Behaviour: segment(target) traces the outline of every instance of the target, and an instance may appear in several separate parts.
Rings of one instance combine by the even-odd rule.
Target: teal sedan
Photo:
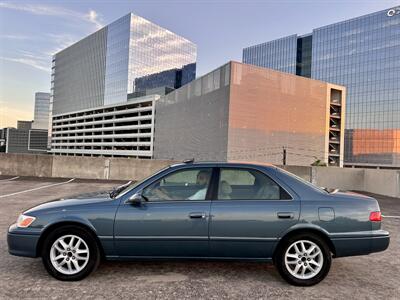
[[[192,259],[267,261],[273,262],[284,279],[293,285],[308,286],[318,283],[328,274],[333,258],[367,254],[385,250],[389,244],[389,233],[381,229],[381,212],[377,201],[373,198],[353,193],[327,192],[292,174],[271,165],[228,163],[188,162],[172,165],[139,182],[122,186],[105,195],[87,198],[57,200],[39,205],[22,213],[15,224],[11,225],[8,231],[8,250],[13,255],[42,258],[46,270],[57,279],[69,281],[83,279],[97,268],[101,260]]]

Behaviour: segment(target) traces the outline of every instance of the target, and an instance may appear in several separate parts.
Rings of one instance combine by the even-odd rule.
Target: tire
[[[55,229],[48,235],[44,241],[42,255],[42,260],[45,268],[50,275],[59,280],[64,281],[77,281],[83,279],[95,270],[99,265],[101,256],[99,247],[95,238],[89,231],[77,226],[69,225]]]
[[[289,283],[296,286],[311,286],[317,284],[325,278],[330,269],[332,258],[329,247],[323,239],[317,235],[310,233],[303,233],[292,236],[282,242],[284,243],[279,248],[275,258],[275,264],[281,276]]]

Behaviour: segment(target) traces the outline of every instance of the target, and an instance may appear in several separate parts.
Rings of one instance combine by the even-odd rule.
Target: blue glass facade
[[[162,87],[170,84],[175,81],[176,74],[172,71],[167,73],[166,71],[174,70],[181,71],[186,70],[184,67],[190,65],[192,72],[186,73],[188,82],[195,79],[196,59],[196,45],[184,38],[145,19],[131,14],[131,25],[129,51],[128,93],[140,92],[142,88],[148,86],[151,88]],[[141,78],[141,86],[136,86],[137,78]],[[172,88],[177,88],[182,85],[172,85]],[[150,81],[145,83],[145,79]],[[162,77],[158,75],[162,73]]]
[[[242,59],[243,63],[255,65],[273,69],[278,70],[284,72],[295,74],[296,70],[297,41],[297,35],[293,35],[279,39],[253,46],[243,49],[243,55]]]
[[[127,101],[128,94],[136,94],[141,95],[146,89],[163,88],[177,88],[195,79],[197,50],[195,44],[184,38],[143,18],[130,13],[69,47],[56,54],[53,61],[52,76],[53,106],[54,114],[64,113],[106,105],[121,103]],[[135,85],[140,82],[139,86]]]
[[[105,78],[105,86],[104,105],[107,105],[115,103],[120,103],[126,100],[127,95],[129,66],[129,51],[130,29],[131,15],[128,14],[107,26],[107,46]]]
[[[299,55],[310,50],[302,43],[297,42],[297,70],[291,73],[346,86],[347,90],[345,145],[344,162],[348,165],[375,165],[393,167],[400,167],[400,12],[400,8],[394,8],[381,11],[312,30],[311,41],[312,46],[310,60],[306,57],[299,61]],[[261,66],[281,70],[268,63],[258,60],[246,60],[242,61]],[[248,55],[249,47],[243,50],[243,56]],[[257,45],[250,48],[255,49]],[[302,63],[299,69],[299,62]],[[288,63],[292,62],[291,58]]]

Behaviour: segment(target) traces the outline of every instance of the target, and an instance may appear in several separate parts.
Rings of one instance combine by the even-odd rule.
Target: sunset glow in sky
[[[16,126],[16,120],[31,120],[33,116],[34,92],[50,92],[51,55],[61,50],[126,14],[132,12],[193,41],[198,47],[197,76],[204,74],[231,60],[241,61],[242,49],[245,47],[296,33],[301,34],[309,33],[314,28],[399,5],[399,1],[373,1],[369,0],[359,1],[352,0],[348,1],[288,1],[235,0],[227,1],[220,0],[210,1],[180,0],[170,1],[166,0],[106,1],[71,1],[0,1],[0,127]]]

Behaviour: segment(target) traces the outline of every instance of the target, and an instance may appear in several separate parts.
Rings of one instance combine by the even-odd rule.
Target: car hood
[[[107,196],[97,197],[80,198],[80,197],[68,199],[57,199],[47,202],[41,204],[31,208],[23,213],[26,214],[33,212],[39,212],[49,211],[47,212],[64,210],[80,207],[78,206],[94,205],[105,204],[110,203],[110,204],[116,200]]]

